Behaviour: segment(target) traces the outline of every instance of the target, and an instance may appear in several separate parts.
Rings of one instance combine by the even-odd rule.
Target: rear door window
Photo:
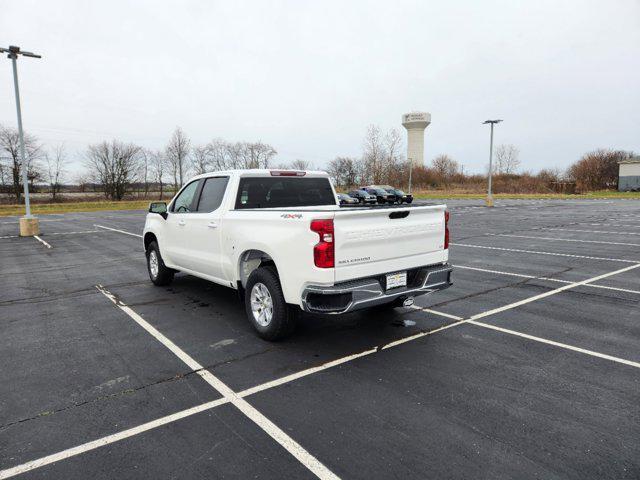
[[[221,204],[226,188],[228,181],[228,177],[214,177],[206,179],[200,195],[200,198],[197,209],[198,212],[212,212],[217,209],[218,209]]]

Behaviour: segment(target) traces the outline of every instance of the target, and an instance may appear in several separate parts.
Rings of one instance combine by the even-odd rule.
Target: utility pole
[[[0,47],[0,53],[8,53],[8,58],[12,60],[13,74],[19,138],[22,176],[24,189],[25,207],[25,216],[20,219],[20,236],[33,236],[39,234],[39,228],[38,219],[31,215],[28,180],[28,167],[26,157],[24,142],[24,138],[18,81],[17,64],[18,55],[35,58],[40,58],[42,57],[31,52],[20,51],[20,47],[14,46],[10,46],[7,48]]]
[[[409,176],[408,193],[411,194],[412,184],[412,173],[413,159],[411,158],[409,158]]]
[[[493,141],[493,137],[494,125],[503,121],[499,119],[494,120],[487,120],[482,123],[485,124],[490,124],[491,127],[490,132],[490,154],[489,161],[488,184],[488,191],[486,201],[486,205],[489,207],[493,207],[494,205],[492,193],[492,161]]]

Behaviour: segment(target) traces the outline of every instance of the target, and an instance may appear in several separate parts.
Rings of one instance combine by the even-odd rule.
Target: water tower
[[[402,124],[407,130],[408,135],[407,144],[407,159],[411,159],[413,167],[424,165],[424,132],[426,128],[431,122],[431,117],[430,113],[424,112],[413,112],[402,115]]]

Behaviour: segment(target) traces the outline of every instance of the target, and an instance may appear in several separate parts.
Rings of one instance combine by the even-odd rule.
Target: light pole
[[[487,120],[482,123],[485,124],[490,124],[491,128],[490,133],[490,154],[489,161],[488,184],[488,191],[486,201],[486,205],[489,207],[493,207],[492,186],[492,161],[493,141],[493,137],[494,125],[503,121],[499,119],[495,120]]]
[[[408,158],[409,162],[409,176],[408,193],[411,194],[412,184],[412,170],[413,160],[412,158]]]
[[[7,48],[0,47],[0,53],[8,53],[8,58],[12,60],[15,96],[17,115],[21,163],[25,202],[26,214],[20,220],[20,236],[31,236],[39,234],[39,228],[37,219],[31,215],[28,181],[28,168],[25,151],[19,90],[17,68],[17,61],[18,55],[35,58],[40,58],[42,57],[31,52],[21,51],[19,46],[10,46]]]

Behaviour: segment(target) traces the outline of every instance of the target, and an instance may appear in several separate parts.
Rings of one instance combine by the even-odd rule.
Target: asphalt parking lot
[[[40,238],[17,238],[17,217],[0,217],[0,478],[241,478],[555,478],[640,479],[640,202],[631,200],[498,201],[495,209],[486,209],[477,201],[449,201],[454,285],[444,292],[417,298],[416,305],[386,314],[362,312],[343,317],[304,316],[296,333],[284,342],[268,343],[255,336],[233,291],[179,273],[170,287],[154,287],[148,279],[140,237],[146,213],[138,211],[42,215]]]

